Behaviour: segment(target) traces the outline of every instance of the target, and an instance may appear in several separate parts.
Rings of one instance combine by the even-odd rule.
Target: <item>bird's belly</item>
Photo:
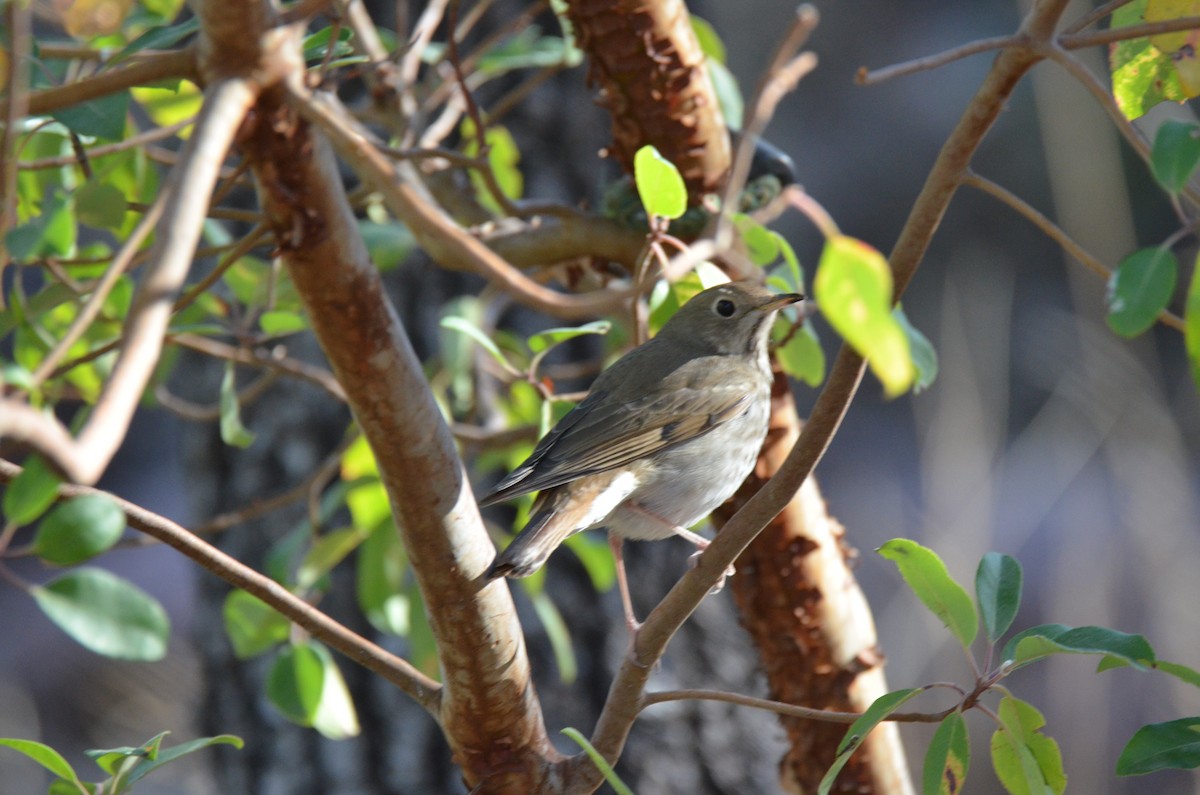
[[[697,439],[656,454],[639,475],[637,488],[598,526],[605,526],[622,537],[641,540],[664,539],[674,534],[674,526],[688,527],[703,518],[732,495],[753,469],[766,432],[769,407],[767,401],[753,401],[747,412]]]

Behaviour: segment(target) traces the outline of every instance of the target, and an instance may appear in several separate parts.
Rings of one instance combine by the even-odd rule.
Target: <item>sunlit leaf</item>
[[[600,335],[607,334],[612,326],[611,321],[601,320],[574,327],[563,327],[547,329],[530,336],[528,340],[528,347],[535,353],[540,353],[569,340],[583,335]]]
[[[888,396],[895,396],[907,390],[913,383],[916,373],[905,332],[892,314],[892,277],[887,262],[879,252],[862,242],[845,236],[827,239],[819,262],[814,284],[815,297],[823,315],[840,335],[863,356],[882,383]]]
[[[276,658],[268,674],[266,690],[269,701],[288,719],[300,725],[311,726],[318,710],[324,685],[325,670],[323,661],[311,645],[302,643],[285,647]]]
[[[578,744],[601,773],[604,779],[617,795],[633,795],[632,790],[622,781],[604,758],[579,731],[571,727],[563,728],[562,733]]]
[[[1056,742],[1038,731],[1046,723],[1041,713],[1030,704],[1007,695],[1001,702],[997,711],[1002,726],[992,735],[991,750],[993,765],[998,777],[1009,792],[1015,795],[1060,795],[1066,788],[1066,776],[1063,769],[1060,751]]]
[[[0,747],[6,747],[16,751],[36,762],[58,778],[71,782],[77,787],[81,785],[76,773],[64,757],[51,747],[31,740],[12,738],[0,738]]]
[[[320,660],[323,670],[323,682],[320,699],[313,717],[312,727],[328,739],[338,740],[356,736],[361,732],[355,708],[345,681],[331,653],[322,645],[314,643],[312,647]]]
[[[671,219],[679,218],[687,210],[687,191],[685,183],[678,169],[653,146],[645,145],[636,152],[634,160],[634,177],[638,192],[648,215]]]
[[[246,429],[241,420],[240,407],[236,386],[234,364],[227,361],[220,389],[220,432],[222,440],[228,445],[243,448],[247,447],[254,442],[254,435]]]
[[[398,531],[389,521],[377,525],[358,549],[356,561],[356,595],[359,606],[368,619],[379,631],[404,637],[409,631],[409,614],[411,606],[404,590],[407,570],[407,556]]]
[[[1195,382],[1200,388],[1200,266],[1194,269],[1186,299],[1184,319],[1185,325],[1185,343],[1191,370]],[[1196,261],[1200,264],[1200,256]]]
[[[287,618],[259,599],[246,591],[235,589],[226,596],[222,612],[225,630],[232,644],[235,655],[240,659],[251,658],[271,649],[287,640],[291,625]]]
[[[950,576],[943,561],[931,550],[909,539],[892,539],[879,548],[878,553],[895,563],[905,581],[923,603],[951,630],[964,648],[969,647],[975,638],[978,628],[974,605],[966,590]]]

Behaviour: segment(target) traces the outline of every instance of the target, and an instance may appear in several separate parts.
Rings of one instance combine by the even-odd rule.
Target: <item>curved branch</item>
[[[369,133],[358,125],[344,108],[335,107],[336,97],[309,93],[304,88],[290,87],[289,98],[301,115],[321,127],[335,148],[365,183],[382,194],[390,210],[407,225],[423,249],[443,267],[478,273],[525,305],[558,317],[573,319],[595,316],[615,311],[631,298],[630,290],[616,290],[580,295],[559,293],[530,279],[460,227],[439,208],[426,192],[411,163],[394,163],[375,146]]]
[[[181,50],[142,55],[127,66],[103,71],[91,77],[76,82],[31,93],[28,98],[28,113],[32,115],[45,115],[54,111],[136,86],[169,78],[184,78],[196,82],[199,78],[195,47],[189,47]],[[7,111],[7,100],[0,103],[0,114]]]
[[[201,539],[185,528],[155,513],[107,492],[85,486],[61,485],[58,490],[59,499],[67,499],[87,495],[104,495],[118,504],[124,512],[129,526],[174,548],[220,579],[255,596],[306,630],[323,643],[394,684],[431,712],[435,710],[441,686],[405,661],[345,627],[268,577],[256,571]],[[0,482],[10,482],[22,471],[19,466],[0,458]]]
[[[1013,46],[1019,43],[1019,37],[1010,35],[981,39],[963,44],[939,53],[872,70],[860,66],[854,81],[859,85],[874,85],[891,79],[937,68],[973,55]]]
[[[1107,281],[1112,275],[1112,270],[1071,238],[1068,234],[1048,218],[1019,197],[996,183],[972,172],[963,179],[963,184],[975,188],[992,196],[1016,211],[1049,237],[1065,251],[1095,274]],[[1158,314],[1158,320],[1165,325],[1181,332],[1185,330],[1185,320],[1165,309]]]
[[[1120,41],[1200,28],[1200,17],[1192,16],[1146,23],[1085,33],[1073,33],[1060,36],[1057,44],[1064,49],[1070,50],[1109,44]]]

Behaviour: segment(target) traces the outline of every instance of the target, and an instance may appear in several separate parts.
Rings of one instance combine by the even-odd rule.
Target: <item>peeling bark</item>
[[[570,0],[567,13],[575,28],[580,46],[589,55],[589,82],[599,88],[599,102],[613,119],[613,146],[611,151],[627,173],[632,171],[633,155],[643,145],[652,144],[681,171],[693,203],[703,194],[719,190],[731,164],[730,142],[700,46],[691,27],[688,12],[682,0]]]

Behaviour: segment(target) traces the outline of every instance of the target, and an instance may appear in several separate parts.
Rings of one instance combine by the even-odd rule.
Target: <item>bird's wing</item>
[[[745,411],[753,394],[746,387],[716,386],[703,389],[683,388],[625,403],[605,401],[603,392],[594,392],[566,416],[539,443],[527,461],[499,483],[479,503],[485,505],[560,485],[588,475],[616,468],[703,435]]]

